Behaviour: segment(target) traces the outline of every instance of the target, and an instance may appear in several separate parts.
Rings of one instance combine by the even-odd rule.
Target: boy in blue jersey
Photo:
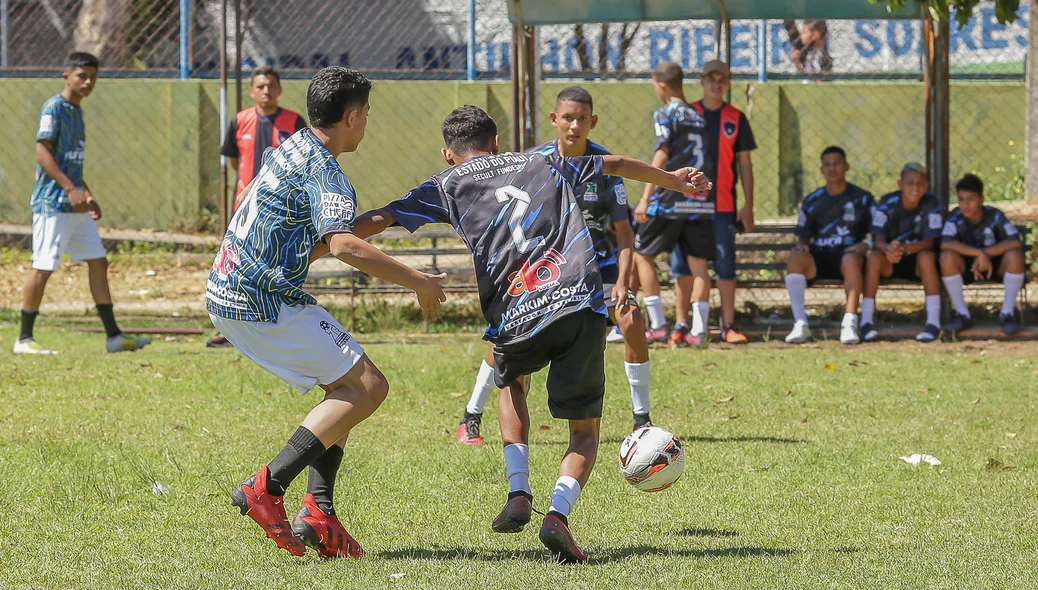
[[[616,284],[629,285],[634,234],[629,221],[626,191],[621,177],[607,176],[603,187],[593,181],[574,187],[574,194],[592,237],[605,292],[610,294]],[[564,89],[558,94],[554,110],[550,114],[551,125],[556,128],[558,138],[530,150],[540,154],[568,157],[598,155],[609,155],[608,150],[588,139],[588,134],[597,125],[598,117],[593,114],[593,98],[584,88],[573,86]],[[607,302],[612,320],[623,333],[626,345],[625,370],[630,387],[635,429],[651,424],[649,413],[650,366],[644,326],[640,311],[633,295],[619,302],[609,298]],[[472,393],[456,432],[456,439],[459,444],[482,445],[481,422],[483,409],[491,392],[495,389],[493,349],[481,364]]]
[[[356,192],[335,158],[340,154],[355,151],[365,135],[371,83],[357,71],[334,66],[317,72],[307,91],[307,113],[312,126],[299,131],[264,156],[264,163],[246,190],[231,222],[208,280],[205,305],[215,326],[243,354],[304,394],[318,384],[325,393],[277,456],[231,492],[231,503],[254,520],[278,546],[300,557],[310,545],[323,557],[362,556],[363,550],[342,526],[333,507],[333,484],[343,457],[343,446],[352,428],[375,411],[388,394],[388,381],[349,333],[302,288],[310,262],[327,252],[363,272],[414,290],[425,317],[433,318],[444,295],[439,283],[447,276],[425,274],[403,265],[351,233],[356,209]],[[310,475],[301,511],[290,526],[283,503],[285,488],[307,467]]]
[[[489,326],[484,338],[494,344],[495,382],[501,389],[499,415],[510,494],[504,508],[491,525],[496,533],[518,533],[531,521],[532,495],[529,479],[529,412],[527,406],[529,375],[548,366],[548,407],[555,418],[569,420],[570,443],[559,470],[560,475],[539,535],[542,543],[560,560],[571,563],[587,560],[568,529],[568,517],[590,475],[597,456],[604,391],[605,304],[595,244],[572,190],[592,182],[604,187],[606,175],[633,178],[689,193],[710,187],[701,173],[690,168],[667,172],[624,156],[597,155],[566,158],[558,153],[498,153],[497,125],[484,110],[468,105],[454,110],[443,123],[444,158],[451,167],[382,209],[364,214],[354,225],[358,236],[373,235],[396,223],[413,232],[426,223],[450,223],[472,251],[482,309]],[[628,300],[627,286],[620,277],[609,297],[620,307]]]
[[[42,107],[35,149],[38,166],[31,201],[33,228],[33,270],[24,288],[20,335],[13,347],[14,354],[57,354],[34,341],[33,330],[46,285],[52,273],[59,267],[62,256],[67,252],[74,262],[87,262],[90,290],[106,332],[106,350],[112,353],[139,349],[151,342],[150,338],[127,337],[120,330],[115,319],[107,275],[108,261],[95,222],[101,218],[101,209],[83,178],[83,171],[86,135],[80,102],[95,88],[99,63],[96,57],[87,53],[77,52],[70,55],[64,72],[65,88],[61,93],[49,99]]]
[[[786,343],[799,344],[813,339],[806,315],[805,294],[808,284],[818,278],[843,280],[846,296],[845,314],[841,323],[840,343],[851,345],[860,343],[857,312],[863,287],[863,275],[868,248],[865,240],[870,227],[871,212],[875,204],[874,197],[867,191],[848,182],[845,176],[850,168],[843,148],[831,146],[823,151],[821,157],[821,171],[827,183],[806,197],[802,204],[795,232],[798,242],[793,248],[787,266],[786,283],[795,322],[792,330],[785,338]]]
[[[937,197],[927,192],[929,185],[927,169],[919,162],[910,162],[903,167],[898,183],[899,189],[880,198],[872,214],[870,233],[874,240],[874,248],[867,258],[862,307],[860,335],[864,342],[873,342],[879,338],[879,332],[873,323],[876,304],[875,298],[882,279],[891,277],[923,282],[925,297],[926,323],[923,330],[914,338],[921,342],[932,342],[938,338],[940,331],[940,278],[937,267],[936,249],[944,222],[942,205]]]
[[[964,299],[963,286],[974,281],[1002,278],[1005,291],[999,319],[1003,332],[1008,335],[1016,334],[1021,327],[1015,318],[1015,301],[1025,281],[1026,262],[1018,230],[999,209],[984,205],[984,184],[977,175],[967,174],[955,185],[959,207],[951,213],[942,230],[940,264],[942,279],[955,310],[953,317],[944,327],[945,332],[956,334],[972,328],[970,313]]]

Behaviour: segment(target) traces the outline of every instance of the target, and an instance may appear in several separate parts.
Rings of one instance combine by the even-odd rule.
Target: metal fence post
[[[180,79],[187,79],[190,75],[190,0],[180,0],[179,5],[180,15],[180,36],[179,40],[180,50],[179,62],[180,70]]]
[[[0,67],[7,68],[9,64],[8,26],[8,20],[9,4],[8,0],[0,0]]]
[[[468,7],[468,29],[467,52],[467,80],[471,81],[476,80],[476,0],[469,0]]]
[[[757,39],[758,77],[758,81],[762,83],[766,82],[768,78],[767,61],[767,20],[762,18],[759,22]]]

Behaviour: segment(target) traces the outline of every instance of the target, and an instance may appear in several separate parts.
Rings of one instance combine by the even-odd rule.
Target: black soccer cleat
[[[531,520],[532,508],[532,496],[524,492],[511,492],[507,502],[497,517],[492,521],[492,531],[499,533],[520,533]]]
[[[1021,328],[1019,323],[1017,322],[1012,314],[1002,314],[999,318],[1000,327],[1005,335],[1014,335],[1018,333]]]
[[[633,413],[633,430],[637,430],[644,427],[652,427],[653,425],[650,418],[649,413],[643,414]]]
[[[560,514],[550,510],[545,517],[538,537],[542,543],[560,562],[568,564],[585,563],[589,560],[577,544],[568,527],[568,519]]]
[[[973,324],[970,317],[956,313],[944,326],[944,331],[948,333],[955,334],[965,331],[971,328]]]
[[[481,435],[481,420],[482,414],[472,414],[466,411],[456,429],[456,443],[465,445],[478,446],[485,444]]]

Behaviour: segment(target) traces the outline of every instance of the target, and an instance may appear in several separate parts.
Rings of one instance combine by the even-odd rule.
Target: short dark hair
[[[312,78],[307,93],[307,115],[313,127],[328,128],[342,120],[351,107],[363,107],[368,101],[372,82],[355,70],[339,66],[325,67]]]
[[[250,81],[261,75],[275,79],[280,86],[280,76],[273,66],[265,65],[254,69],[251,75]]]
[[[483,109],[472,105],[465,105],[454,110],[445,119],[442,130],[445,147],[458,154],[464,154],[489,148],[491,142],[498,132],[496,123]]]
[[[808,30],[820,33],[823,37],[827,35],[828,32],[826,20],[810,20],[805,23]]]
[[[661,82],[673,89],[680,88],[683,80],[683,72],[680,66],[674,62],[666,61],[659,64],[652,75],[653,80],[657,82]]]
[[[593,100],[591,94],[586,90],[579,86],[570,86],[562,90],[558,95],[555,104],[556,108],[563,102],[574,102],[588,105],[593,111]]]
[[[833,154],[839,154],[846,163],[847,159],[846,153],[844,149],[837,146],[833,145],[827,147],[823,150],[819,159],[823,159],[826,155]]]
[[[92,54],[85,52],[74,52],[68,55],[66,62],[66,70],[72,70],[81,67],[88,67],[99,68],[99,59]]]
[[[965,191],[974,192],[981,195],[984,195],[984,183],[977,175],[970,173],[965,175],[955,184],[955,191]]]

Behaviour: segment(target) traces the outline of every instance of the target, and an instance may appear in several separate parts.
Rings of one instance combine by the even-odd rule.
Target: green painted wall
[[[198,228],[201,210],[218,211],[219,179],[219,87],[215,81],[104,80],[83,104],[87,125],[86,177],[105,210],[103,226],[187,230]],[[923,86],[917,83],[843,83],[817,84],[773,83],[760,85],[735,84],[732,102],[749,115],[759,148],[754,154],[758,218],[792,214],[802,195],[821,183],[817,156],[826,145],[838,144],[848,149],[852,180],[878,194],[895,189],[898,170],[907,160],[924,160]],[[401,195],[442,168],[440,122],[454,106],[469,103],[484,107],[499,122],[501,146],[510,146],[511,91],[507,83],[434,82],[379,82],[374,85],[367,136],[359,151],[339,158],[358,190],[362,209],[381,205]],[[991,196],[1013,195],[1023,171],[1025,89],[1021,83],[954,84],[952,88],[952,175],[974,170],[989,182]],[[0,222],[29,222],[28,204],[35,166],[32,148],[40,104],[61,89],[61,80],[30,80],[0,79],[0,126],[8,140],[0,144]],[[649,159],[653,144],[651,114],[659,104],[649,83],[611,81],[585,84],[594,96],[600,120],[591,137],[614,152]],[[554,136],[548,115],[563,84],[547,83],[540,85],[538,135],[542,142]],[[286,81],[281,103],[287,108],[304,112],[306,81]],[[700,95],[698,86],[689,83],[687,99],[694,100]],[[642,188],[633,182],[629,189],[635,199]]]

